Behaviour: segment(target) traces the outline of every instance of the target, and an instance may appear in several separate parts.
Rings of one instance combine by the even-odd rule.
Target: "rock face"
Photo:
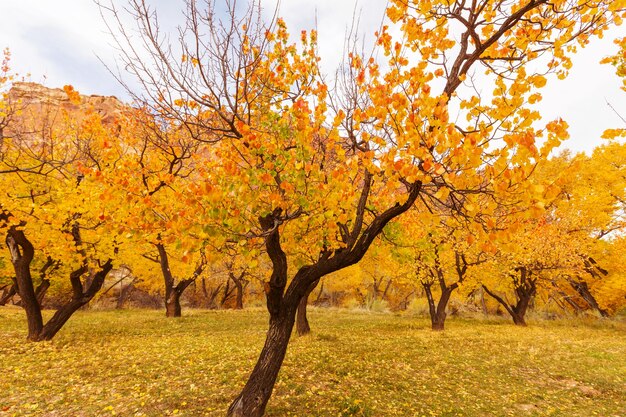
[[[90,112],[95,112],[100,115],[105,124],[114,124],[123,111],[125,107],[123,103],[113,96],[81,95],[71,88],[59,89],[61,88],[48,88],[39,84],[30,82],[14,82],[8,93],[8,100],[20,109],[25,110],[30,113],[40,114],[49,112],[52,109],[58,110],[62,109],[71,114],[77,115],[80,113],[86,114]]]

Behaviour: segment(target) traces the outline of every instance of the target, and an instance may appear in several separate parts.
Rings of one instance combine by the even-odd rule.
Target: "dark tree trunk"
[[[447,315],[446,310],[452,293],[463,281],[468,268],[470,265],[466,260],[465,255],[455,251],[455,257],[457,281],[450,285],[446,283],[444,271],[441,266],[439,258],[438,244],[443,242],[431,242],[435,244],[435,262],[434,267],[428,266],[428,272],[431,278],[427,281],[421,281],[427,297],[432,330],[436,331],[440,331],[444,330],[445,322]],[[434,282],[438,282],[441,292],[440,298],[436,305],[432,292],[431,287]],[[481,262],[477,260],[475,264]]]
[[[276,318],[271,320],[265,343],[258,360],[244,388],[228,409],[227,417],[259,417],[264,415],[266,406],[271,396],[276,380],[284,359],[294,324],[295,308],[291,308]]]
[[[591,308],[595,310],[603,317],[608,317],[609,315],[607,310],[601,308],[599,304],[593,295],[590,291],[587,283],[581,280],[578,281],[570,278],[569,282],[571,286],[583,299]]]
[[[96,273],[91,275],[86,281],[90,283],[84,291],[80,278],[88,269],[85,267],[80,268],[70,274],[70,279],[74,288],[74,293],[72,299],[67,303],[58,309],[50,320],[44,326],[37,340],[51,340],[75,312],[82,307],[88,304],[100,290],[108,273],[112,270],[112,260],[109,259]]]
[[[525,321],[525,313],[519,313],[514,311],[511,315],[515,325],[522,326],[524,327],[528,325],[527,324]]]
[[[162,243],[155,244],[158,251],[158,259],[164,280],[165,290],[165,297],[166,317],[181,317],[182,313],[180,301],[181,296],[184,291],[191,283],[195,281],[202,272],[206,263],[206,260],[203,255],[201,261],[196,268],[191,278],[182,280],[176,285],[173,275],[170,269],[168,255],[166,249]]]
[[[488,289],[484,284],[482,286],[486,293],[496,300],[505,308],[512,318],[515,325],[522,326],[528,326],[524,319],[529,305],[536,292],[536,279],[530,278],[531,272],[519,267],[518,271],[520,274],[520,279],[515,281],[515,290],[517,301],[514,306],[505,301],[504,299]]]
[[[298,336],[303,336],[310,333],[311,330],[307,315],[307,311],[308,299],[310,295],[318,285],[320,280],[316,280],[309,288],[306,293],[304,297],[300,301],[297,311],[296,322],[296,328]]]
[[[244,292],[243,285],[241,282],[237,281],[235,284],[236,288],[235,309],[243,309],[243,298]]]
[[[234,284],[235,298],[235,309],[243,309],[243,300],[245,287],[247,286],[248,282],[245,278],[246,272],[244,269],[237,277],[231,270],[228,274],[230,279]],[[227,291],[225,292],[224,299],[222,304],[226,301],[227,297],[231,294],[227,294],[228,288],[227,286]]]
[[[3,293],[1,297],[0,295],[0,306],[4,306],[5,305],[17,294],[16,285],[17,284],[13,284],[8,288],[3,288]]]
[[[99,271],[89,278],[89,285],[85,288],[80,278],[88,271],[85,263],[80,268],[72,272],[69,277],[72,288],[72,297],[70,301],[57,310],[51,319],[44,326],[40,302],[50,284],[46,277],[47,270],[59,264],[49,257],[41,272],[42,282],[35,292],[30,268],[34,255],[34,247],[22,231],[13,226],[7,232],[6,242],[11,255],[11,261],[16,272],[15,282],[22,306],[26,313],[28,325],[28,340],[35,341],[49,340],[53,338],[75,311],[89,302],[98,292],[101,288],[105,278],[112,268],[112,263],[110,259],[101,267]],[[77,246],[81,246],[82,242],[78,223],[74,223],[71,228],[71,234]],[[0,219],[9,219],[9,213],[1,212]]]
[[[224,291],[220,301],[220,307],[223,308],[228,300],[230,299],[233,293],[234,289],[230,284],[230,279],[228,279],[224,288]]]
[[[180,299],[181,293],[173,289],[170,292],[165,304],[166,310],[166,317],[181,317],[181,308]]]
[[[298,211],[290,216],[283,213],[282,208],[277,208],[271,213],[259,218],[260,225],[265,234],[266,251],[272,263],[272,272],[269,282],[265,282],[266,303],[270,318],[270,324],[265,343],[256,365],[243,389],[230,406],[227,415],[231,417],[261,417],[264,413],[287,350],[289,339],[293,330],[297,308],[313,283],[328,274],[355,264],[361,260],[374,240],[382,231],[389,221],[408,210],[417,198],[421,189],[421,183],[416,183],[409,186],[409,195],[403,204],[398,203],[377,216],[364,228],[363,218],[373,176],[366,172],[362,192],[357,209],[357,214],[352,231],[344,235],[346,247],[333,251],[323,251],[315,263],[301,267],[287,286],[288,276],[287,257],[280,244],[280,225],[289,218],[298,217]]]
[[[116,309],[121,309],[125,306],[124,305],[132,293],[134,289],[134,285],[136,278],[134,278],[129,284],[121,288],[118,297],[116,304]]]
[[[50,282],[48,279],[44,278],[35,291],[37,301],[39,305],[43,308],[43,300],[47,291],[48,290],[50,286]]]
[[[169,296],[166,300],[166,317],[181,317],[181,306],[180,299],[183,293],[195,280],[195,277],[190,279],[182,280],[174,287],[170,290]]]
[[[18,230],[14,225],[9,230],[6,239],[6,243],[11,255],[11,259],[16,275],[16,281],[17,291],[20,297],[22,305],[26,313],[28,325],[28,340],[37,341],[43,328],[43,320],[39,303],[38,304],[31,274],[30,266],[34,257],[34,248],[31,243],[26,237],[22,230]]]
[[[432,292],[430,283],[422,283],[426,294],[429,306],[429,313],[431,320],[431,326],[433,331],[442,331],[445,327],[445,321],[447,316],[446,309],[452,293],[457,287],[456,283],[450,286],[443,286],[440,298],[436,305]]]

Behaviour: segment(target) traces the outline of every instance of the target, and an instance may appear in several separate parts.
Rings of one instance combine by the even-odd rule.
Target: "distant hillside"
[[[37,114],[48,113],[52,111],[65,110],[69,113],[80,118],[80,114],[88,114],[93,111],[100,115],[105,124],[114,124],[126,106],[114,96],[82,95],[77,93],[70,87],[64,89],[58,88],[49,88],[39,84],[30,82],[14,82],[8,93],[8,101],[23,113]]]

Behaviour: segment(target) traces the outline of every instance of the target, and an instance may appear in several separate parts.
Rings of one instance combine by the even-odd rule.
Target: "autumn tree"
[[[623,173],[626,162],[626,146],[614,141],[595,148],[591,156],[580,154],[573,157],[565,154],[546,162],[546,167],[538,172],[539,175],[552,177],[560,191],[546,215],[546,220],[556,225],[565,236],[562,245],[570,248],[570,253],[579,258],[580,268],[573,273],[561,276],[557,286],[566,294],[574,290],[571,298],[579,301],[577,305],[570,303],[573,308],[579,310],[593,309],[605,317],[609,313],[602,305],[602,301],[594,295],[594,291],[611,282],[615,290],[619,292],[619,286],[615,286],[616,282],[606,277],[619,271],[610,267],[616,263],[607,254],[613,252],[610,248],[619,241],[619,237],[626,226],[625,210],[624,206],[626,185]],[[603,291],[606,295],[611,290],[607,286]]]
[[[466,280],[471,268],[484,262],[487,258],[487,254],[476,247],[471,249],[467,243],[469,235],[454,230],[445,226],[434,228],[428,232],[426,237],[416,249],[414,266],[416,275],[422,286],[427,298],[432,327],[433,330],[444,330],[445,320],[447,316],[446,310],[453,292]],[[432,288],[434,284],[439,287],[439,299],[436,300]]]
[[[79,104],[82,97],[70,87],[54,91],[56,98],[50,102],[28,104],[15,87],[13,78],[5,74],[2,79],[2,96],[0,100],[2,133],[0,140],[0,187],[5,191],[0,199],[0,229],[5,235],[5,241],[15,278],[14,285],[28,321],[28,339],[34,341],[51,340],[77,309],[89,303],[102,287],[105,277],[112,268],[116,249],[124,240],[115,235],[105,236],[99,235],[108,210],[97,196],[106,193],[94,179],[107,168],[100,154],[103,145],[114,134],[115,128],[103,125],[101,116],[88,106],[75,112],[56,105],[57,101]],[[69,278],[68,288],[71,295],[45,324],[41,312],[43,297],[53,278],[58,281],[61,276]],[[35,289],[34,266],[39,270],[39,284]],[[93,168],[94,175],[85,174],[84,167]],[[22,88],[33,88],[29,83]]]
[[[546,84],[545,72],[556,72],[563,77],[571,64],[568,57],[576,41],[582,45],[609,26],[615,1],[575,4],[539,0],[505,3],[486,0],[470,4],[463,2],[392,2],[386,13],[396,32],[386,26],[376,35],[379,54],[350,53],[335,87],[319,74],[315,32],[303,32],[298,44],[291,43],[284,23],[279,18],[265,25],[256,2],[242,14],[229,2],[221,20],[212,2],[202,11],[194,0],[186,1],[185,23],[179,28],[178,45],[172,45],[160,30],[155,12],[143,1],[131,0],[127,6],[138,25],[146,50],[137,45],[121,23],[115,30],[125,66],[145,87],[138,94],[150,107],[186,127],[205,147],[206,176],[195,192],[220,203],[221,225],[231,237],[263,241],[273,269],[265,287],[270,328],[258,361],[243,389],[228,409],[229,416],[262,416],[287,350],[298,306],[316,280],[359,262],[390,221],[409,210],[416,200],[427,193],[435,198],[462,201],[466,216],[475,215],[475,196],[501,193],[525,181],[537,160],[543,157],[565,137],[566,123],[557,120],[539,128],[539,113],[532,107],[540,98],[538,90]],[[113,4],[102,7],[112,26],[121,20]],[[480,95],[478,86],[494,87],[491,94]],[[485,204],[480,211],[493,211],[493,205]],[[540,150],[535,143],[538,138],[546,142]]]

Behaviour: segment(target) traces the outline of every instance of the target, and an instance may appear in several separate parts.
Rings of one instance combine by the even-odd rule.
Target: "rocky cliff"
[[[49,88],[39,84],[30,82],[14,82],[8,93],[8,100],[15,106],[23,111],[39,114],[46,113],[52,109],[57,110],[64,110],[71,114],[78,116],[80,113],[85,114],[91,112],[95,112],[100,115],[105,124],[113,124],[120,115],[125,107],[123,103],[114,96],[80,95],[70,87],[60,88]]]

